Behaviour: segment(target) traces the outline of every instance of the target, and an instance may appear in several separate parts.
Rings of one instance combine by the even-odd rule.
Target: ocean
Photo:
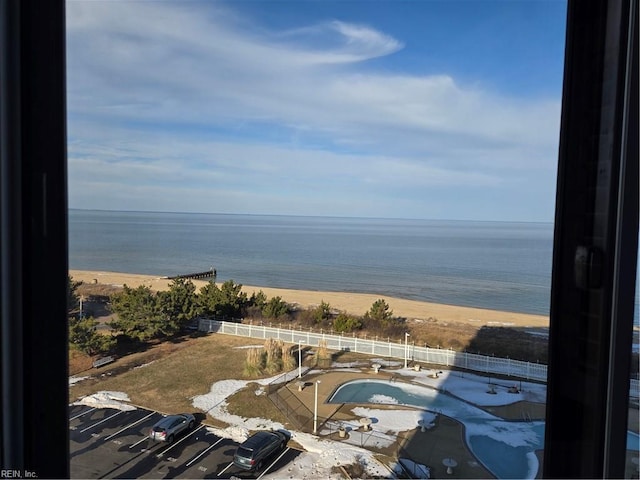
[[[231,279],[240,284],[296,289],[367,293],[438,303],[544,315],[549,315],[553,233],[553,223],[490,222],[288,216],[101,211],[71,209],[69,213],[69,264],[71,269],[98,270],[168,276],[216,269],[218,283]],[[634,324],[639,325],[639,296],[636,292]]]
[[[218,283],[230,279],[242,284],[282,288],[370,293],[423,301],[544,315],[549,313],[553,228],[552,223],[525,223],[285,216],[101,211],[71,209],[69,213],[69,263],[71,269],[98,270],[166,276],[216,269]]]

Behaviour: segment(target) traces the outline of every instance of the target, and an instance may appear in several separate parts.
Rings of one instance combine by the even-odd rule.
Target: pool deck
[[[397,441],[390,446],[369,449],[389,459],[404,457],[431,468],[431,478],[495,478],[491,472],[485,468],[471,452],[466,443],[463,424],[452,418],[438,414],[434,426],[423,433],[419,427],[397,434]],[[320,380],[317,385],[318,393],[318,431],[321,437],[339,441],[350,441],[346,438],[341,438],[335,426],[345,421],[350,425],[358,424],[359,417],[351,411],[358,405],[348,404],[334,404],[326,402],[339,386],[347,382],[360,379],[390,380],[401,382],[412,383],[413,376],[403,376],[401,367],[385,367],[376,374],[371,367],[360,364],[352,368],[315,370],[303,376],[304,387],[301,391],[295,380],[282,387],[288,390],[287,394],[295,397],[306,407],[307,415],[313,417],[315,397],[315,381]],[[524,408],[530,415],[533,420],[544,420],[546,406],[542,403],[536,403],[520,401],[512,404],[489,407],[478,407],[506,420],[520,420]],[[638,408],[629,408],[629,429],[638,433]],[[637,468],[632,460],[638,456],[636,452],[627,451],[627,472],[633,479]],[[457,465],[450,474],[447,469],[442,463],[445,458],[455,458]],[[373,408],[380,409],[412,409],[404,406],[375,404]],[[361,427],[356,431],[347,432],[347,437],[353,434],[355,438],[367,438]],[[542,451],[536,451],[540,466],[536,478],[542,478]],[[351,440],[350,445],[357,445],[358,441]],[[373,404],[366,404],[362,406],[371,408]],[[373,438],[375,438],[375,422],[373,428]]]
[[[404,457],[429,467],[433,478],[495,478],[478,460],[467,447],[464,437],[464,426],[459,422],[443,415],[437,415],[435,426],[423,432],[417,424],[415,429],[398,433],[398,439],[393,445],[381,448],[371,448],[371,450],[391,458]],[[307,407],[309,413],[314,411],[315,393],[315,381],[320,380],[318,387],[318,414],[319,422],[318,429],[320,436],[327,437],[337,441],[349,441],[339,437],[339,433],[335,430],[335,425],[341,422],[357,423],[359,417],[351,411],[356,405],[326,403],[338,386],[350,381],[360,379],[391,380],[410,383],[412,377],[403,377],[400,369],[385,368],[376,373],[370,368],[362,368],[360,372],[350,371],[330,370],[308,374],[303,377],[306,386],[300,392],[294,380],[284,387]],[[458,464],[451,474],[447,474],[447,469],[442,462],[446,458],[454,458]],[[410,409],[412,407],[375,405],[375,409]],[[358,430],[358,434],[361,439],[363,432]],[[327,418],[329,423],[321,422]]]

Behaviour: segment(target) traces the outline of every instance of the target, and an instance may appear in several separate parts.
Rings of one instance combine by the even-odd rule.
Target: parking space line
[[[261,479],[276,463],[283,456],[291,449],[288,446],[269,466],[265,469],[264,470],[256,479],[257,480]]]
[[[129,428],[130,428],[146,419],[155,414],[157,413],[155,412],[151,412],[150,414],[125,427],[120,430],[117,432],[109,436],[104,439],[106,441],[112,438]]]
[[[130,449],[136,446],[144,441],[149,439],[149,436],[147,435],[145,435],[142,439],[135,443],[129,446],[129,450]]]
[[[220,476],[221,475],[233,465],[233,462],[230,463],[230,464],[217,474],[217,476]]]
[[[96,410],[96,408],[94,407],[75,416],[69,419],[69,421],[75,420],[76,419],[94,410]]]
[[[186,468],[190,466],[215,446],[224,440],[224,438],[220,438],[218,441],[211,445],[192,460],[186,464]]]
[[[124,412],[121,410],[118,411],[118,412],[113,415],[102,420],[80,431],[80,433],[84,433],[85,431],[89,430],[102,423]]]
[[[178,441],[173,443],[163,451],[157,454],[157,458],[162,456],[171,449],[175,446],[184,441],[189,437],[194,434],[199,430],[203,428],[204,426],[205,425],[201,425],[196,429],[194,430],[189,434],[185,436],[181,439]]]

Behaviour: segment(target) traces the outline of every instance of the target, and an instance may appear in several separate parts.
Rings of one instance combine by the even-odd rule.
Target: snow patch
[[[351,410],[356,416],[363,417],[367,417],[373,419],[372,427],[377,432],[391,432],[395,434],[415,429],[419,426],[419,421],[423,422],[425,426],[434,422],[437,414],[420,410],[402,410],[380,409],[373,409],[362,407],[356,407]]]
[[[333,479],[339,479],[344,478],[339,474],[332,474],[331,469],[335,466],[343,466],[358,463],[364,467],[370,477],[386,478],[389,474],[388,469],[374,458],[372,453],[365,449],[348,444],[320,439],[310,434],[299,432],[293,432],[293,439],[301,445],[306,451],[294,459],[288,466],[287,472],[278,472],[272,476],[265,476],[265,478],[283,478],[283,474],[287,477],[299,479],[316,479],[320,478]]]
[[[381,394],[375,394],[370,397],[368,401],[370,402],[368,403],[390,404],[399,404],[398,400],[390,396],[385,395]]]
[[[73,377],[69,377],[69,386],[75,385],[75,384],[80,382],[89,378],[91,378],[91,376],[85,376],[77,377],[71,376]]]
[[[84,405],[96,408],[107,408],[116,409],[124,411],[131,411],[136,410],[136,407],[123,402],[131,402],[127,394],[122,392],[108,391],[101,391],[94,394],[86,396],[73,403],[73,405]]]

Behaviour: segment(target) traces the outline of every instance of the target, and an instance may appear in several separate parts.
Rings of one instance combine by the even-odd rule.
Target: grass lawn
[[[240,347],[249,345],[262,346],[262,340],[214,334],[181,339],[176,342],[167,341],[150,347],[143,351],[130,354],[119,359],[115,362],[99,369],[91,369],[91,360],[83,362],[78,354],[70,355],[70,361],[87,369],[83,372],[75,371],[77,376],[92,376],[69,388],[69,401],[73,402],[81,397],[101,391],[116,391],[126,393],[133,404],[165,413],[193,412],[192,398],[209,392],[213,383],[227,379],[253,380],[244,376],[243,372],[248,350]],[[247,387],[228,398],[228,412],[248,419],[260,412],[260,417],[284,424],[289,422],[265,395],[256,395],[256,390],[261,387],[256,383],[250,383]],[[370,363],[370,356],[350,352],[332,352],[332,360],[343,363]],[[208,423],[222,427],[227,426],[218,419],[207,416]]]
[[[210,392],[213,382],[228,379],[243,379],[243,368],[247,353],[246,349],[236,348],[247,344],[260,345],[260,340],[224,335],[209,335],[196,338],[191,338],[179,344],[165,343],[127,357],[123,357],[116,362],[105,367],[80,374],[93,376],[69,388],[70,401],[75,401],[80,397],[104,390],[125,392],[134,404],[166,413],[193,412],[192,397]],[[261,416],[280,421],[279,414],[266,395],[256,396],[253,388],[249,387],[250,394],[239,393],[234,396],[240,401],[234,401],[234,413],[252,417],[250,413],[261,412]],[[208,421],[215,424],[221,423],[208,416]],[[115,371],[111,376],[102,372]]]

